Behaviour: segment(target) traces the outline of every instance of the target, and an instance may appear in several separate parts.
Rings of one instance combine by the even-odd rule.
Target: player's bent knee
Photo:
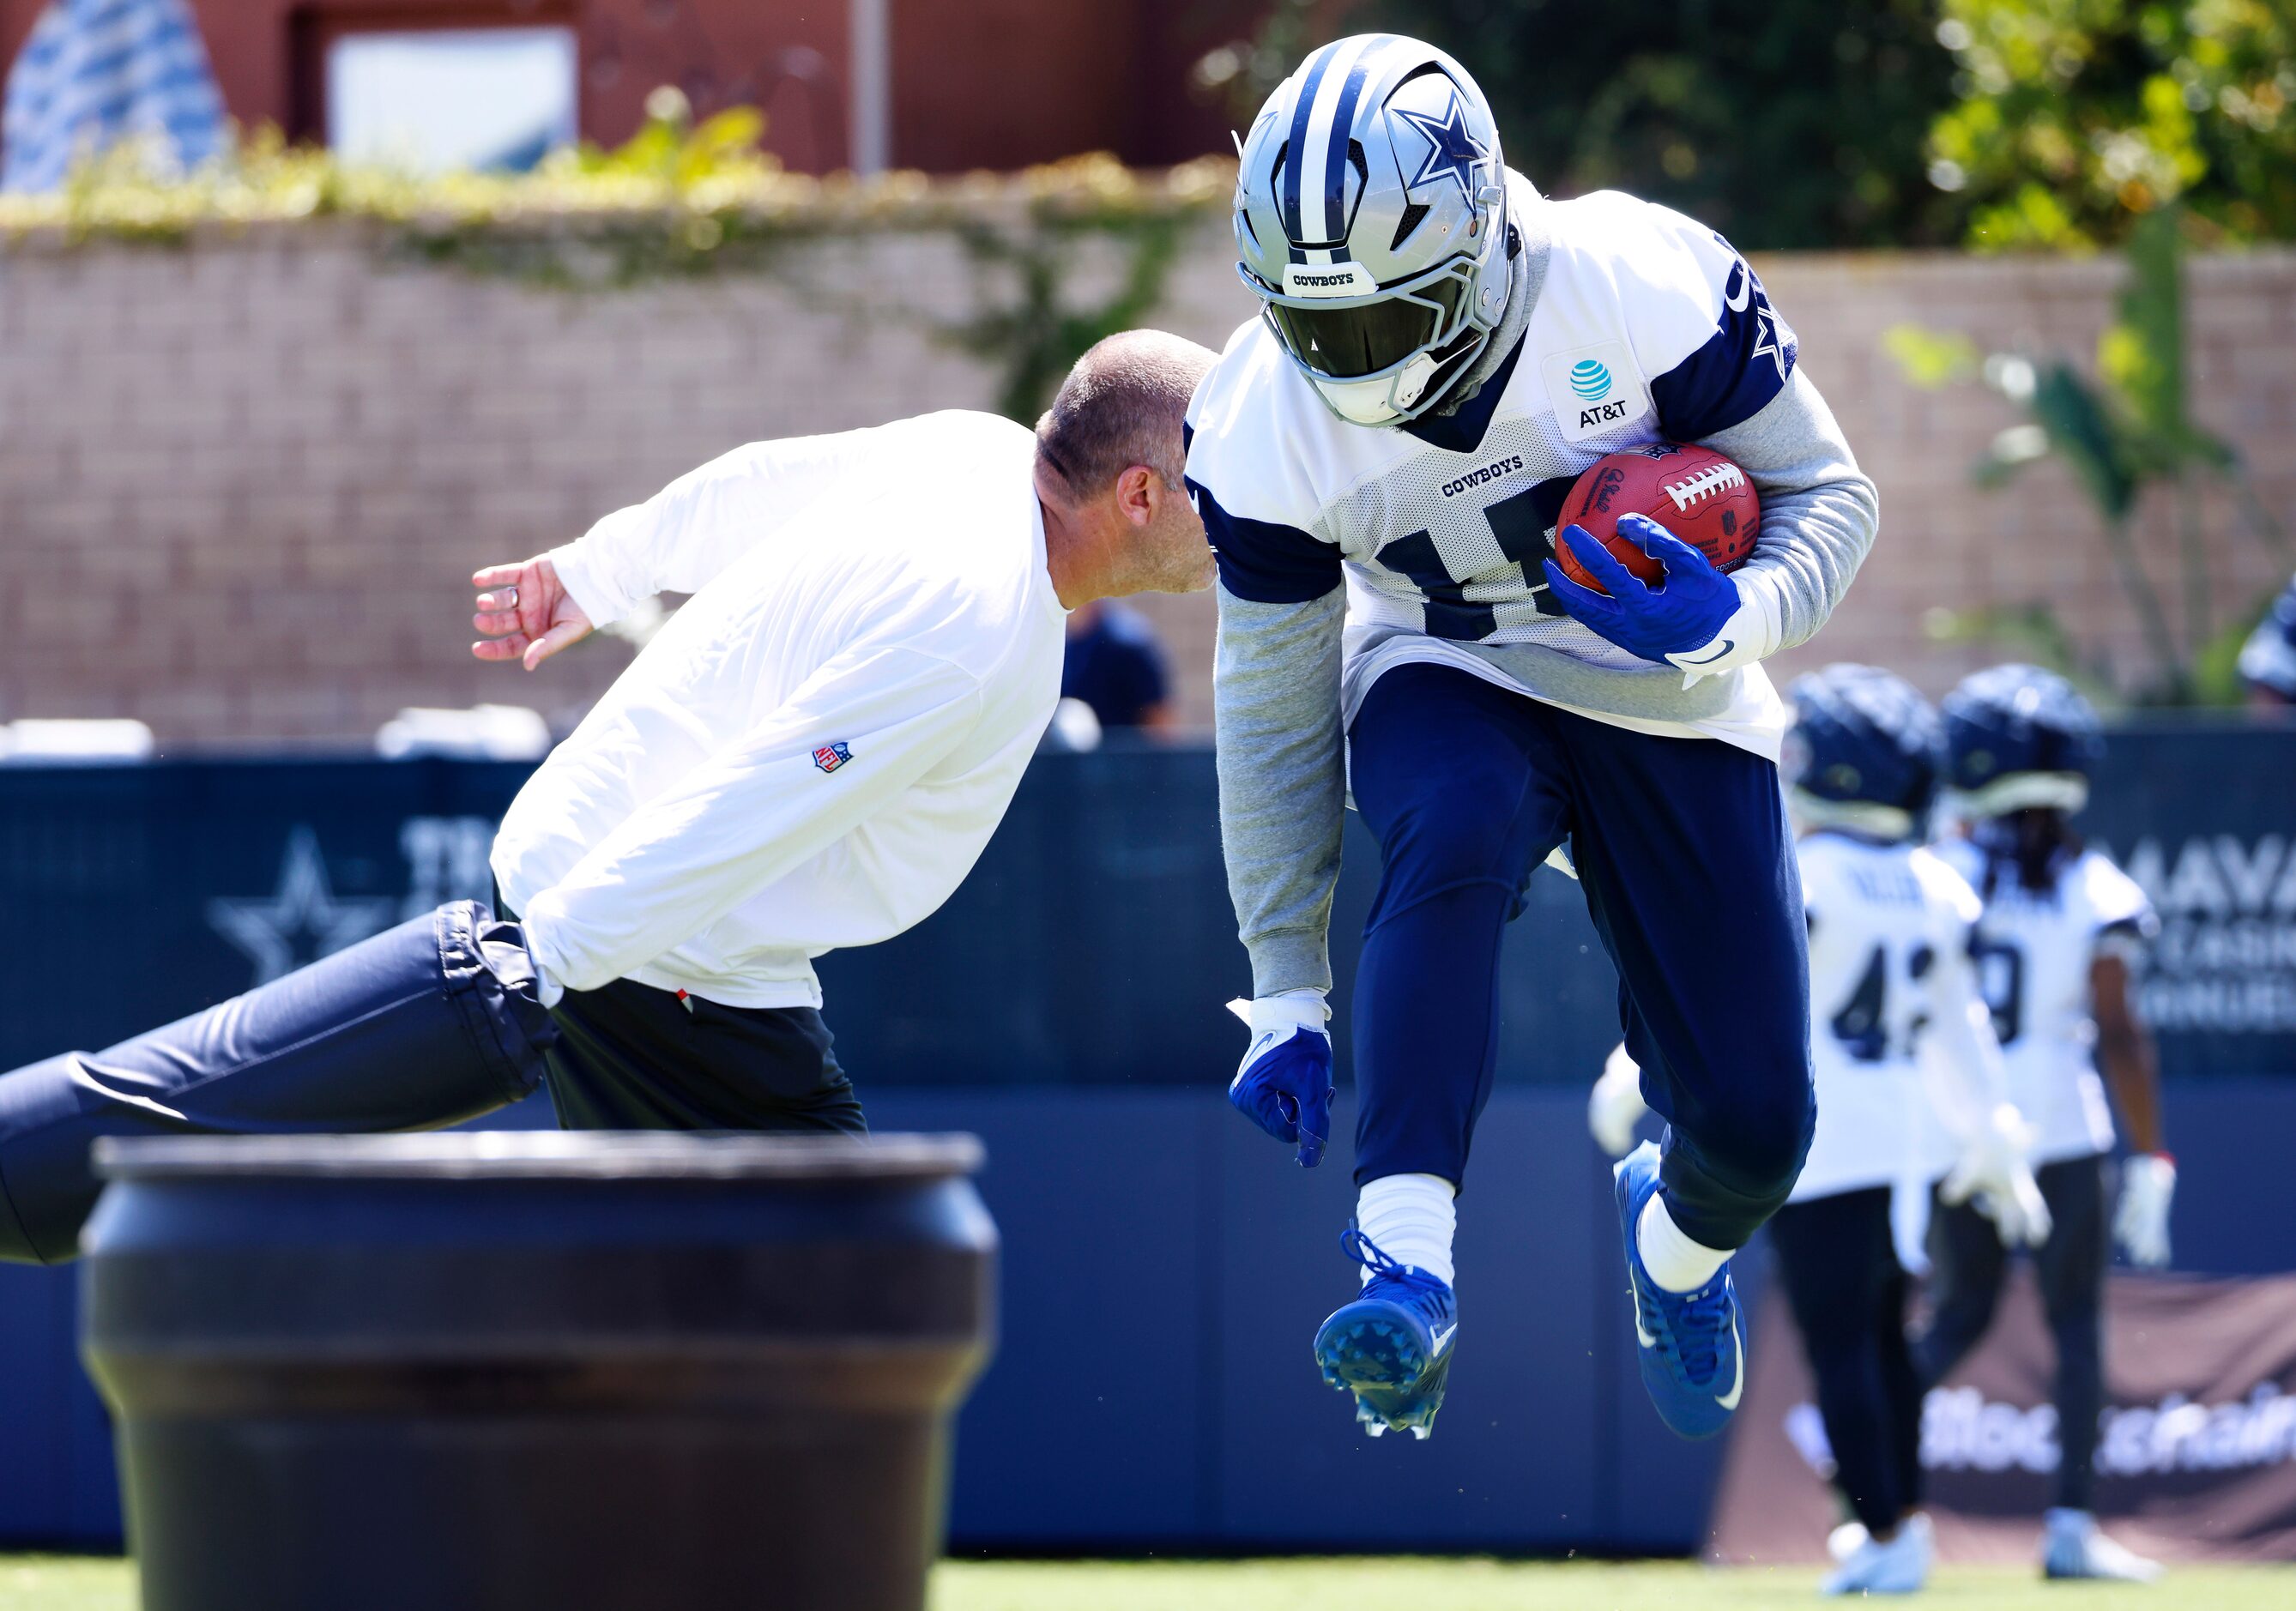
[[[1701,1149],[1717,1173],[1726,1175],[1735,1189],[1751,1198],[1782,1203],[1799,1177],[1814,1134],[1815,1108],[1805,1083],[1798,1090],[1784,1091],[1767,1100],[1752,1100],[1731,1105],[1721,1121],[1700,1139]]]

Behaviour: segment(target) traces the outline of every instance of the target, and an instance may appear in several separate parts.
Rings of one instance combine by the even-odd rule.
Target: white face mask
[[[1366,426],[1390,425],[1398,421],[1423,392],[1439,366],[1432,356],[1422,353],[1391,374],[1357,380],[1341,380],[1313,376],[1313,382],[1332,409],[1348,421]]]

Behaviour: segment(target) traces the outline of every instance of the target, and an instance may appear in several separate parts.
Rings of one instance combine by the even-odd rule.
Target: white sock
[[[1450,1284],[1454,1278],[1452,1247],[1456,1228],[1456,1186],[1450,1182],[1431,1174],[1415,1173],[1382,1177],[1368,1182],[1360,1189],[1357,1218],[1362,1234],[1398,1263],[1414,1266]],[[1366,1268],[1363,1277],[1367,1282],[1373,1272]]]
[[[1717,1250],[1695,1241],[1680,1231],[1667,1210],[1662,1194],[1652,1195],[1637,1222],[1636,1247],[1650,1277],[1660,1288],[1676,1293],[1691,1292],[1705,1285],[1731,1256],[1734,1250]]]

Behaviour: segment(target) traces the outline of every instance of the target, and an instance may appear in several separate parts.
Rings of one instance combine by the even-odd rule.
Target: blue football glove
[[[1298,1147],[1297,1161],[1301,1167],[1316,1167],[1329,1141],[1332,1091],[1332,1049],[1324,1024],[1329,1013],[1321,991],[1304,989],[1228,1005],[1251,1028],[1253,1038],[1229,1087],[1230,1102],[1275,1140]]]
[[[1664,580],[1656,588],[1645,584],[1579,525],[1568,526],[1560,535],[1579,563],[1606,588],[1608,597],[1570,579],[1552,558],[1543,562],[1549,587],[1567,612],[1598,635],[1642,658],[1684,670],[1685,689],[1701,677],[1751,663],[1767,653],[1768,633],[1759,608],[1699,552],[1647,517],[1631,513],[1620,516],[1618,529],[1665,568]]]

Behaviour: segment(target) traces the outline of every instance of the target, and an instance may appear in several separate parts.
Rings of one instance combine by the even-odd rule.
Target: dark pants
[[[551,1013],[559,1037],[544,1059],[548,1086],[562,1125],[569,1129],[645,1129],[865,1133],[866,1123],[849,1081],[834,1059],[830,1032],[817,1009],[731,1008],[621,979],[594,992],[568,992]]]
[[[2051,1235],[2031,1256],[2057,1361],[2054,1395],[2062,1451],[2057,1501],[2062,1508],[2093,1509],[2095,1454],[2103,1400],[2103,1290],[2111,1254],[2109,1161],[2100,1155],[2042,1165],[2035,1173],[2052,1218]],[[2009,1258],[1989,1221],[1966,1204],[1953,1207],[1934,1200],[1926,1246],[1931,1261],[1931,1320],[1913,1347],[1924,1384],[1940,1382],[1964,1358],[1990,1326]]]
[[[1812,1124],[1805,921],[1776,768],[1764,758],[1718,741],[1649,736],[1570,715],[1448,666],[1408,664],[1380,677],[1349,731],[1350,785],[1358,811],[1382,843],[1383,871],[1357,976],[1353,1030],[1358,1111],[1356,1180],[1423,1172],[1459,1182],[1495,1069],[1499,944],[1533,871],[1566,836],[1595,926],[1619,973],[1620,1023],[1650,1106],[1669,1121],[1661,1175],[1670,1214],[1685,1232],[1710,1247],[1736,1248],[1785,1200],[1808,1149]]]
[[[97,1137],[199,1133],[366,1133],[441,1127],[480,1116],[527,1096],[545,1073],[566,1127],[863,1132],[866,1127],[817,1010],[732,1009],[621,980],[598,992],[570,993],[545,1014],[520,929],[476,902],[457,902],[201,1012],[96,1054],[66,1053],[0,1076],[0,1260],[69,1260],[101,1188],[89,1162]]]
[[[97,1053],[67,1052],[0,1075],[0,1259],[56,1262],[77,1256],[79,1231],[102,1189],[90,1164],[92,1142],[103,1136],[385,1132],[439,1128],[488,1114],[532,1092],[553,1026],[540,1005],[521,935],[478,902],[455,902],[199,1013]]]
[[[1884,1185],[1786,1204],[1768,1223],[1770,1239],[1816,1385],[1817,1402],[1836,1465],[1834,1482],[1858,1520],[1875,1534],[1887,1533],[1921,1501],[1922,1477],[1919,1453],[1923,1391],[1905,1333],[1908,1282],[1893,1249],[1890,1189]]]

